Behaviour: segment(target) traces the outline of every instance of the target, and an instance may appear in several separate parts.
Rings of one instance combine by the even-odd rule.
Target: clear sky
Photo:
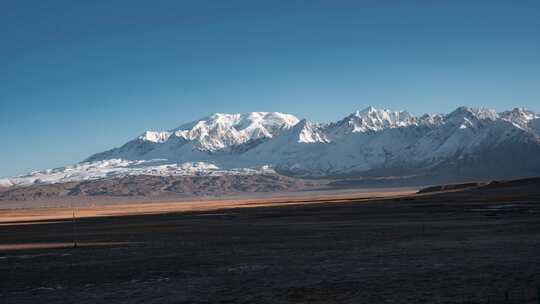
[[[255,1],[138,1],[134,0],[78,1],[46,1],[2,0],[0,7],[0,177],[77,162],[92,154],[119,145],[148,129],[169,129],[213,112],[279,111],[322,122],[332,121],[370,105],[399,110],[406,109],[415,114],[450,111],[461,105],[490,107],[501,111],[520,105],[540,112],[540,1],[507,0],[425,1],[335,1]]]

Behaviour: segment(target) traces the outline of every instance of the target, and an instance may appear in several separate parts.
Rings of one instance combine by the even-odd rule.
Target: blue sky
[[[5,0],[0,2],[0,132],[3,136],[0,152],[0,177],[77,162],[94,153],[119,145],[148,129],[168,129],[214,112],[280,111],[322,122],[336,120],[355,110],[371,105],[399,110],[406,109],[415,114],[450,111],[461,105],[493,107],[499,111],[520,105],[540,112],[540,1],[292,1],[45,1]]]

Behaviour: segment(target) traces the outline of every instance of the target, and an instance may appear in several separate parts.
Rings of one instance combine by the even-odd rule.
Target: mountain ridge
[[[78,165],[34,172],[26,175],[8,179],[0,179],[1,186],[106,178],[139,174],[162,175],[200,175],[255,174],[267,170],[274,170],[294,176],[309,177],[320,177],[344,174],[356,174],[360,176],[377,172],[394,173],[408,176],[414,173],[422,175],[445,174],[459,175],[460,170],[468,175],[473,174],[462,166],[473,166],[477,172],[483,172],[478,177],[499,178],[506,173],[515,176],[540,174],[540,115],[523,108],[500,112],[485,108],[460,107],[447,114],[427,114],[417,117],[405,111],[394,111],[370,107],[353,112],[337,122],[322,124],[279,112],[255,112],[240,114],[216,113],[166,131],[147,131],[119,147],[92,155]],[[493,162],[503,162],[499,169]],[[520,159],[515,159],[513,155],[520,155]]]

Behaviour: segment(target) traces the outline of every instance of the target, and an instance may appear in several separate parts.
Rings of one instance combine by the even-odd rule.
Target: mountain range
[[[211,176],[263,174],[277,172],[284,175],[307,178],[349,178],[379,180],[413,180],[424,183],[434,181],[509,178],[540,175],[540,115],[522,108],[501,112],[483,108],[460,107],[448,114],[414,116],[405,111],[394,111],[369,107],[355,112],[336,122],[324,124],[299,119],[292,115],[274,112],[255,112],[244,114],[228,114],[216,113],[167,131],[147,131],[130,141],[116,148],[92,155],[80,163],[55,169],[38,171],[16,177],[0,179],[0,186],[7,187],[123,177],[135,175],[174,176]]]

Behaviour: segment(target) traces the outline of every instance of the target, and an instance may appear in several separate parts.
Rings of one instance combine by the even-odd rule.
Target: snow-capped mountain
[[[471,178],[493,178],[540,175],[540,115],[522,108],[518,108],[500,113],[490,109],[461,107],[448,114],[423,115],[417,118],[405,111],[392,111],[370,107],[357,111],[334,123],[322,124],[301,120],[292,115],[279,113],[257,112],[242,114],[215,114],[167,131],[148,131],[119,147],[93,155],[80,164],[52,170],[35,172],[22,177],[0,180],[3,185],[38,183],[83,179],[95,179],[138,174],[157,175],[254,174],[272,168],[282,173],[305,176],[325,176],[346,175],[379,177],[444,176],[457,180]]]
[[[265,112],[253,112],[245,114],[227,114],[217,113],[168,131],[147,131],[133,140],[120,147],[91,156],[85,161],[92,161],[118,158],[132,160],[168,159],[173,161],[200,160],[211,159],[210,155],[228,153],[235,150],[242,150],[242,146],[248,147],[256,142],[260,142],[274,137],[297,124],[299,120],[294,116],[275,112],[271,113]]]
[[[415,124],[416,119],[406,111],[400,111],[396,112],[388,110],[380,110],[371,106],[361,111],[356,111],[337,123],[331,124],[328,128],[329,133],[334,134],[337,136],[350,133],[358,133],[375,132],[390,128],[405,127]]]

